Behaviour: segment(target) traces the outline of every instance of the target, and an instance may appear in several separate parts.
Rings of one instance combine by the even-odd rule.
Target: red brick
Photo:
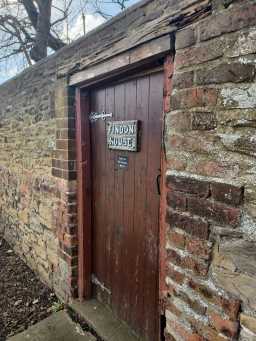
[[[71,277],[76,277],[77,280],[78,276],[78,266],[76,265],[69,267],[69,273]]]
[[[185,276],[184,274],[175,270],[173,266],[169,263],[167,263],[166,272],[167,276],[171,278],[174,281],[179,284],[182,284],[184,282]]]
[[[178,297],[186,303],[192,310],[201,315],[204,315],[206,311],[206,306],[202,305],[198,300],[190,298],[185,292],[179,291],[176,296]]]
[[[196,291],[197,292],[202,295],[202,297],[210,302],[214,302],[214,298],[216,294],[207,286],[196,282],[192,279],[189,279],[188,283],[189,287]]]
[[[171,334],[167,333],[165,333],[165,341],[176,341],[176,340]]]
[[[164,90],[163,109],[165,113],[169,112],[171,109],[171,99],[172,85],[173,65],[173,56],[169,55],[165,58],[164,65]]]
[[[204,200],[197,198],[191,197],[187,199],[188,203],[188,210],[192,213],[211,220],[223,225],[229,225],[235,227],[239,224],[241,216],[241,212],[239,208],[230,207],[225,204],[209,200]]]
[[[219,332],[230,338],[234,338],[237,336],[239,328],[239,323],[236,321],[232,321],[225,319],[224,319],[219,315],[216,313],[212,312],[208,312],[211,321],[211,325]]]
[[[170,296],[175,294],[176,290],[175,286],[174,286],[171,284],[166,284],[167,289],[168,293],[169,296],[170,294]]]
[[[166,309],[168,310],[177,316],[177,317],[181,316],[182,313],[181,312],[172,301],[168,300],[167,299],[166,305]]]
[[[167,324],[171,327],[168,327],[181,337],[183,341],[204,341],[204,338],[196,333],[193,332],[186,329],[184,325],[183,327],[179,322],[171,320],[167,320]]]
[[[185,236],[183,234],[175,232],[176,231],[169,231],[168,234],[167,239],[168,237],[168,242],[172,245],[178,248],[183,249],[185,248]]]
[[[255,74],[255,66],[251,64],[233,63],[225,63],[209,69],[209,67],[196,71],[196,85],[201,85],[226,83],[232,82],[230,83],[250,82],[253,81]]]
[[[55,177],[62,178],[62,169],[52,168],[52,176]]]
[[[69,150],[56,149],[53,153],[53,158],[61,160],[76,160],[76,152],[75,150],[67,149]]]
[[[256,4],[247,4],[242,5],[241,7],[230,8],[221,12],[216,12],[218,13],[212,15],[200,24],[200,40],[203,41],[219,36],[223,34],[239,30],[243,28],[251,26],[256,24]]]
[[[76,257],[78,253],[78,247],[76,246],[72,246],[68,247],[64,245],[63,244],[63,249],[65,253],[66,253],[70,256],[72,257],[74,256]]]
[[[77,206],[76,202],[71,202],[73,203],[67,203],[66,208],[66,213],[70,214],[77,213]]]
[[[67,129],[57,129],[56,132],[56,139],[75,139],[76,135],[76,130],[74,129],[69,129],[65,128]]]
[[[241,306],[241,301],[237,299],[231,298],[226,298],[222,296],[216,296],[215,299],[216,304],[220,305],[225,312],[230,318],[230,319],[235,320],[238,318],[238,314]]]
[[[77,225],[77,214],[66,214],[64,215],[63,224],[69,226],[71,225],[74,226],[76,223]]]
[[[72,288],[70,288],[70,297],[74,298],[78,298],[78,288],[76,287]]]
[[[191,194],[197,195],[205,198],[209,196],[209,185],[208,181],[204,181],[189,177],[173,175],[167,175],[166,182],[168,187],[174,190]]]
[[[69,171],[63,170],[62,174],[62,178],[69,181],[76,180],[77,178],[77,172],[75,171]]]
[[[66,233],[65,232],[63,240],[64,244],[68,247],[72,247],[78,245],[78,240],[76,235],[70,235]]]
[[[217,200],[218,201],[233,205],[238,205],[242,203],[244,191],[244,188],[239,186],[235,186],[230,184],[220,183],[212,183],[211,186],[211,191],[213,199]]]
[[[77,225],[75,224],[70,224],[65,226],[64,227],[64,231],[69,234],[72,235],[76,234],[77,232]]]
[[[62,259],[71,267],[77,265],[78,265],[78,257],[72,257],[67,254],[62,250],[59,250],[58,254],[59,254]]]
[[[57,129],[75,129],[75,118],[60,118],[56,119],[56,125]]]
[[[223,336],[216,331],[216,330],[200,321],[201,320],[196,319],[191,316],[187,317],[188,320],[196,331],[197,331],[197,333],[203,336],[208,341],[227,341],[227,339],[223,334]]]
[[[168,250],[167,252],[168,256],[168,260],[179,267],[191,270],[197,275],[205,276],[208,272],[209,264],[207,263],[198,261],[189,256],[182,256],[178,254],[175,250]]]
[[[175,227],[179,228],[183,230],[187,233],[200,239],[208,239],[209,233],[209,223],[199,218],[194,218],[187,215],[181,214],[175,211],[169,210],[168,210],[166,219],[167,223],[169,223],[171,228]]]
[[[191,89],[178,90],[171,96],[172,110],[183,109],[201,107],[207,107],[216,106],[217,103],[218,91],[216,88],[189,88]]]
[[[78,281],[77,277],[69,277],[68,279],[68,283],[69,287],[74,288],[76,288],[78,284]]]
[[[77,201],[77,193],[75,192],[66,192],[65,194],[64,192],[64,197],[66,202],[71,203],[73,203]]]
[[[167,203],[171,208],[175,209],[186,210],[186,197],[184,193],[176,192],[172,190],[173,191],[168,191],[167,196]]]
[[[76,147],[76,142],[73,138],[72,140],[70,139],[57,139],[56,142],[56,149],[61,149],[65,150],[70,149],[75,149]]]
[[[186,247],[187,251],[191,253],[191,254],[200,258],[208,260],[210,258],[211,252],[211,247],[209,244],[209,242],[202,240],[196,240],[188,239],[187,237],[186,243]]]

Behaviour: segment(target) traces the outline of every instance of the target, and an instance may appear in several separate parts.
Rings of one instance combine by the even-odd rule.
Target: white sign
[[[108,121],[107,124],[107,142],[109,149],[122,150],[133,151],[137,151],[137,146],[138,122],[137,120],[133,120],[131,121]]]

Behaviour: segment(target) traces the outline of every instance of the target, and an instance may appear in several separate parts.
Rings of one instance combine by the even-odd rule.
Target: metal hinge
[[[94,112],[90,113],[89,116],[89,120],[92,122],[94,122],[100,119],[105,120],[109,117],[110,118],[112,118],[113,114],[111,113],[107,113],[103,111],[102,113]]]

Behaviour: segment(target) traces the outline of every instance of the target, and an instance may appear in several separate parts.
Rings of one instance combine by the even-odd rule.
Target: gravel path
[[[26,329],[30,326],[50,315],[53,309],[57,309],[60,305],[54,293],[45,286],[26,265],[13,251],[7,243],[0,236],[0,341],[5,341],[7,337],[20,332]]]

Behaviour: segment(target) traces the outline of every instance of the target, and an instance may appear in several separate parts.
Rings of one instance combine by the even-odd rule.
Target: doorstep
[[[114,315],[111,310],[96,300],[92,299],[85,302],[74,301],[69,305],[70,309],[80,316],[95,332],[99,337],[105,341],[143,341],[142,339],[135,335],[133,331],[123,322],[117,319]]]
[[[79,325],[73,322],[69,316],[65,311],[59,311],[61,312],[54,313],[47,318],[30,327],[23,332],[12,337],[7,339],[7,341],[69,341],[96,341],[95,337],[89,333],[83,332]]]

